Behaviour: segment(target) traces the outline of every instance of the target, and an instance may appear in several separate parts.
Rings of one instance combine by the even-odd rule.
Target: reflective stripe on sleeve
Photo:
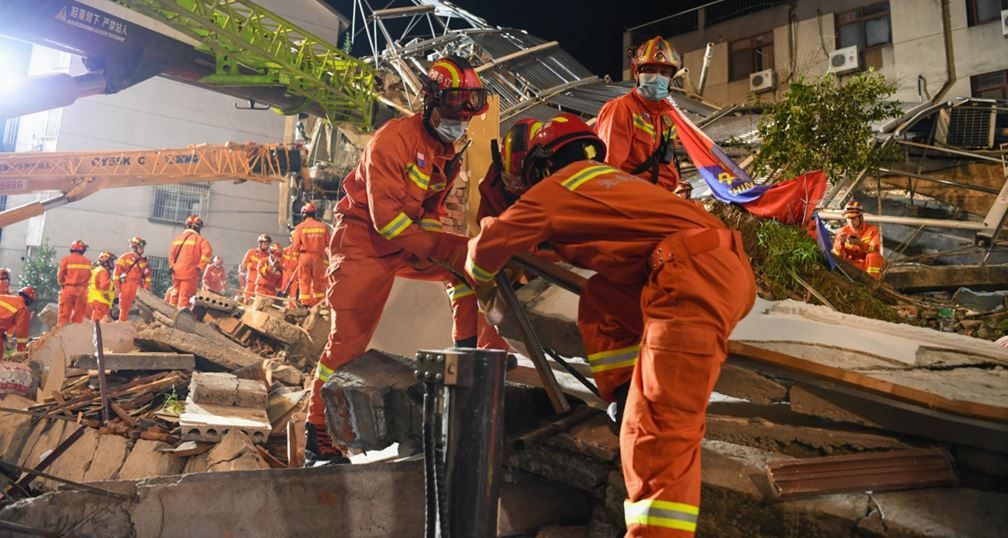
[[[2,307],[8,310],[13,313],[17,313],[17,308],[14,306],[6,302],[2,301],[0,301],[0,307]]]
[[[422,189],[426,191],[429,185],[430,177],[428,174],[424,173],[422,169],[414,163],[410,163],[407,167],[406,171],[407,175],[412,182]]]
[[[671,528],[695,533],[699,511],[698,507],[688,504],[652,499],[635,502],[625,501],[624,505],[625,521],[628,526],[635,524],[649,526]]]
[[[471,287],[466,284],[457,284],[457,285],[447,287],[447,294],[452,302],[467,296],[473,295],[475,292]]]
[[[471,257],[466,260],[465,268],[466,272],[476,280],[482,282],[488,282],[494,280],[495,273],[491,273],[478,266]]]
[[[321,381],[325,382],[333,375],[335,371],[325,366],[319,361],[317,368],[316,373],[317,378]]]
[[[637,344],[632,346],[589,354],[587,358],[592,372],[597,373],[620,368],[633,367],[637,362],[641,345]]]
[[[419,223],[422,229],[429,231],[440,231],[443,229],[441,223],[439,219],[427,218],[422,218]]]
[[[413,222],[405,213],[400,212],[397,216],[384,226],[378,230],[381,235],[387,239],[393,239],[402,233]]]
[[[573,191],[588,181],[604,174],[617,171],[609,166],[599,165],[595,165],[586,167],[560,183],[567,189]]]

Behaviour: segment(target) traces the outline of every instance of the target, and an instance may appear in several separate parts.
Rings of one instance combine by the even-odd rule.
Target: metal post
[[[109,420],[110,401],[107,382],[105,373],[104,358],[103,342],[100,324],[100,320],[94,320],[94,341],[96,349],[96,355],[100,393],[102,404],[102,423],[107,424]]]

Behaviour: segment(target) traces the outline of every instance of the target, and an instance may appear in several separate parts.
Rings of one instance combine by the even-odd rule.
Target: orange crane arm
[[[291,173],[302,174],[302,162],[300,148],[291,145],[271,144],[243,144],[230,143],[223,145],[199,145],[181,149],[87,152],[22,153],[0,153],[0,196],[42,191],[60,191],[61,195],[44,201],[31,203],[0,212],[0,227],[41,214],[46,210],[76,201],[102,189],[151,185],[221,181],[225,180],[269,183],[285,180]]]

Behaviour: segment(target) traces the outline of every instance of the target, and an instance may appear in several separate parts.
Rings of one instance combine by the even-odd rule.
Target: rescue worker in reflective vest
[[[443,232],[440,219],[445,211],[445,200],[460,167],[462,141],[470,118],[487,110],[487,93],[475,71],[463,57],[447,56],[434,61],[424,79],[424,111],[408,117],[390,120],[373,135],[356,167],[342,183],[347,195],[338,202],[334,218],[335,227],[330,244],[327,302],[333,310],[332,329],[317,368],[309,408],[306,447],[306,465],[346,461],[326,433],[324,403],[319,390],[336,369],[362,354],[376,329],[395,277],[445,282],[454,315],[453,339],[459,347],[476,347],[478,327],[476,298],[471,287],[444,268],[449,267],[462,274],[466,237]]]
[[[165,302],[173,306],[177,303],[177,299],[178,295],[176,290],[173,286],[169,286],[166,290],[164,298]]]
[[[884,258],[881,253],[881,237],[878,227],[864,222],[864,213],[862,204],[857,201],[850,201],[845,208],[845,217],[848,223],[835,234],[832,250],[833,254],[846,260],[868,274],[875,279],[881,279],[881,270],[885,262]]]
[[[114,285],[118,289],[119,301],[119,321],[127,321],[129,312],[140,288],[150,289],[152,271],[144,254],[146,241],[138,236],[134,236],[129,240],[130,250],[122,255],[116,262],[113,274]]]
[[[693,188],[692,184],[688,181],[683,180],[678,183],[675,188],[674,192],[676,195],[688,200],[691,199]]]
[[[88,302],[90,309],[90,319],[96,321],[104,321],[109,319],[111,308],[115,299],[115,292],[112,281],[112,274],[116,258],[111,252],[104,251],[99,254],[96,266],[92,269],[88,289]]]
[[[87,304],[87,288],[91,273],[92,261],[83,255],[88,247],[82,240],[76,240],[70,246],[70,254],[61,259],[57,277],[61,289],[59,297],[57,326],[62,326],[68,323],[80,323],[85,319]]]
[[[10,286],[11,272],[9,268],[0,268],[0,295],[6,295],[10,293]]]
[[[16,295],[4,294],[0,295],[0,330],[5,346],[9,335],[15,339],[17,351],[25,351],[29,338],[31,312],[28,308],[36,299],[36,292],[30,285],[21,289]]]
[[[277,296],[279,287],[282,281],[283,273],[282,247],[275,243],[269,247],[267,257],[261,260],[256,268],[257,280],[255,291],[256,296]]]
[[[327,264],[326,250],[329,244],[330,234],[327,226],[316,218],[316,208],[314,203],[308,202],[302,206],[301,212],[305,219],[294,228],[292,235],[292,248],[297,257],[298,299],[300,303],[306,306],[313,306],[326,298],[325,272]]]
[[[257,236],[258,246],[247,251],[239,268],[239,283],[243,291],[246,302],[250,302],[254,296],[257,276],[256,270],[260,261],[267,256],[267,252],[272,239],[268,234],[264,233]]]
[[[629,499],[624,503],[628,536],[691,536],[696,528],[700,496],[700,445],[705,429],[705,408],[727,352],[728,335],[755,302],[755,280],[739,234],[728,230],[718,218],[673,193],[602,163],[606,148],[586,124],[574,115],[563,114],[544,124],[534,139],[522,169],[527,190],[501,217],[482,219],[480,234],[469,243],[466,270],[481,297],[489,295],[495,275],[510,257],[546,242],[565,261],[597,272],[582,291],[578,321],[591,367],[603,399],[617,400],[621,384],[629,381],[620,437],[622,466]]]
[[[297,276],[298,258],[293,243],[283,249],[282,255],[284,272],[283,273],[281,286],[278,291],[281,296],[297,298],[299,292],[299,288]],[[287,301],[288,308],[296,308],[296,302],[294,301]],[[291,233],[291,240],[293,240],[293,230]]]
[[[191,298],[198,288],[199,279],[206,267],[212,260],[213,252],[209,241],[200,234],[203,224],[202,219],[196,215],[190,215],[186,221],[186,229],[173,240],[169,252],[169,262],[172,273],[172,285],[175,289],[177,294],[176,303],[171,303],[181,309],[187,308]]]
[[[206,267],[203,274],[203,289],[222,295],[225,293],[227,285],[227,272],[224,266],[221,256],[214,256],[211,264]]]
[[[612,99],[603,106],[598,115],[595,130],[607,147],[606,162],[612,166],[673,191],[680,178],[675,148],[678,139],[670,114],[673,105],[667,100],[671,83],[682,64],[680,57],[668,41],[659,35],[640,45],[631,58],[631,69],[637,85],[623,96]]]

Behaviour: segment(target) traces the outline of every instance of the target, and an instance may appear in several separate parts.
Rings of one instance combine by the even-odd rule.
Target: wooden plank
[[[195,368],[194,354],[184,353],[160,352],[132,352],[130,353],[105,353],[104,360],[106,370],[181,370],[190,371]],[[93,354],[76,354],[71,357],[71,363],[74,367],[92,370],[97,368],[97,360]]]
[[[728,348],[730,354],[735,354],[759,362],[818,377],[873,393],[920,405],[924,407],[964,416],[1008,422],[1008,408],[967,401],[951,399],[925,391],[892,383],[863,374],[808,361],[792,356],[737,341],[729,341]]]

